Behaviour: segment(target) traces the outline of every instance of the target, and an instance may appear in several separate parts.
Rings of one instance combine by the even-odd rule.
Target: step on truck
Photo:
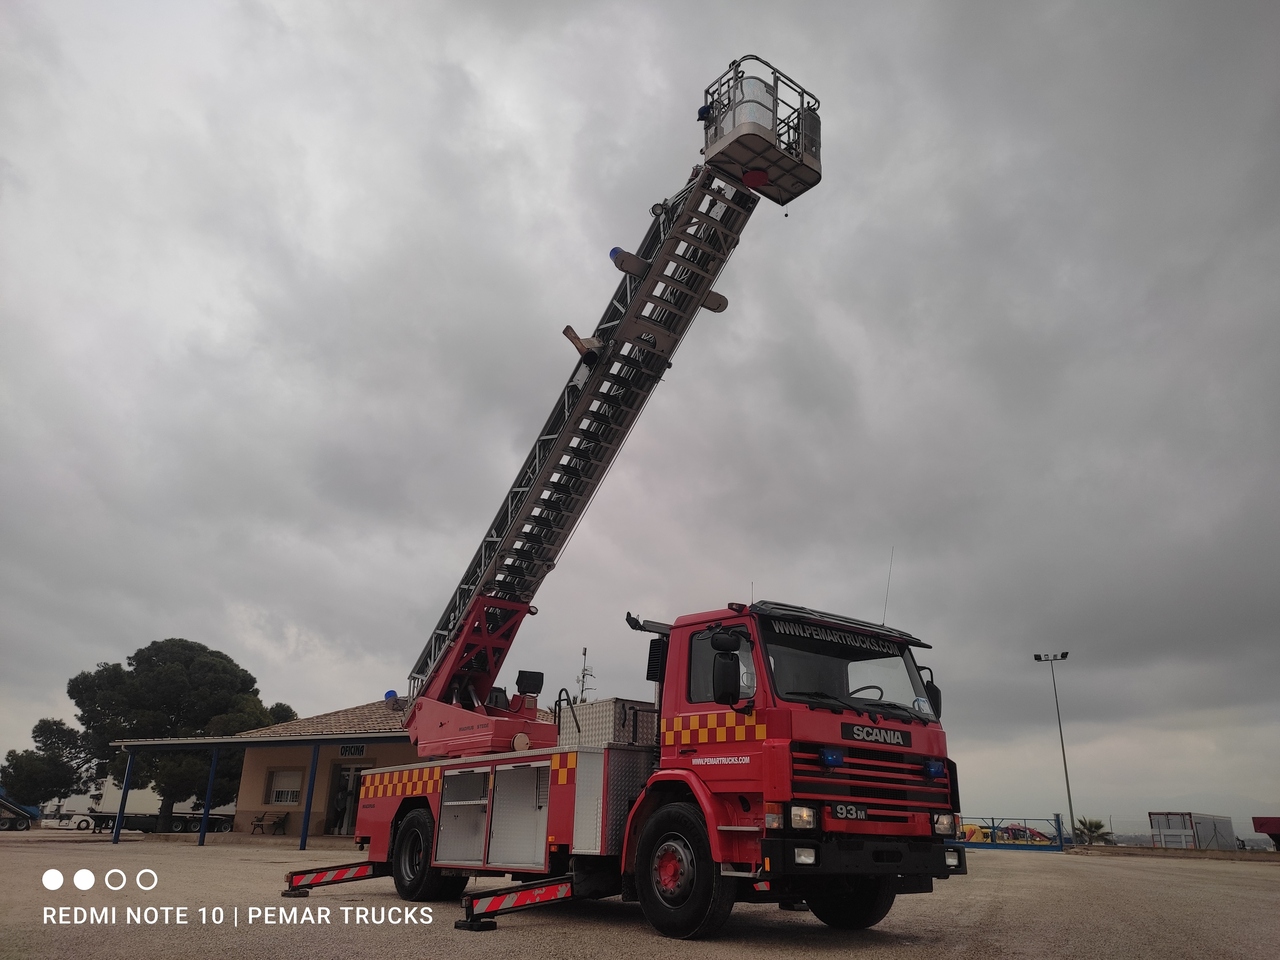
[[[680,939],[712,936],[740,900],[807,909],[829,926],[859,930],[881,921],[900,894],[930,893],[935,882],[966,872],[965,850],[954,841],[960,808],[955,764],[948,759],[938,686],[914,657],[929,646],[899,629],[774,601],[736,604],[663,623],[626,615],[629,625],[649,638],[646,678],[658,685],[655,703],[614,699],[578,704],[559,699],[553,722],[537,710],[543,674],[520,669],[513,693],[495,683],[534,598],[700,309],[723,312],[728,299],[712,289],[761,196],[783,206],[821,181],[819,100],[764,60],[750,56],[736,61],[706,89],[697,117],[704,129],[703,159],[680,192],[652,206],[650,227],[634,253],[615,247],[609,256],[623,277],[591,336],[564,329],[579,357],[544,426],[410,674],[409,698],[399,702],[421,762],[363,772],[355,834],[365,860],[287,874],[284,896],[304,896],[317,887],[388,875],[405,901],[462,901],[464,930],[493,929],[496,916],[564,900],[614,897],[637,902],[656,931]],[[466,890],[471,877],[511,877],[511,885]]]

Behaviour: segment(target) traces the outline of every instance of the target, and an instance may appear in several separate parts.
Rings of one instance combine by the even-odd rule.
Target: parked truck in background
[[[728,302],[712,288],[761,196],[784,205],[821,180],[819,101],[791,79],[757,57],[744,57],[708,86],[698,117],[706,132],[702,162],[679,193],[653,206],[651,226],[635,254],[615,248],[609,256],[625,276],[591,337],[565,328],[580,357],[551,414],[411,673],[405,723],[422,761],[363,772],[355,830],[365,861],[287,874],[285,895],[301,896],[317,887],[389,874],[405,901],[464,899],[463,929],[489,929],[500,914],[574,898],[620,897],[638,902],[654,929],[674,938],[714,935],[738,901],[806,904],[823,923],[845,929],[866,928],[884,918],[898,895],[930,892],[935,882],[966,872],[965,849],[954,841],[960,806],[955,764],[948,759],[938,686],[914,657],[929,646],[903,630],[783,602],[733,603],[666,623],[627,616],[628,624],[649,637],[646,677],[658,685],[657,702],[606,700],[563,708],[554,723],[538,717],[542,673],[519,670],[513,694],[495,684],[535,593],[584,511],[699,309],[724,310]],[[515,885],[463,894],[470,878],[509,876]]]
[[[0,784],[0,830],[26,831],[41,820],[41,812],[38,807],[19,803],[11,797],[4,787]]]

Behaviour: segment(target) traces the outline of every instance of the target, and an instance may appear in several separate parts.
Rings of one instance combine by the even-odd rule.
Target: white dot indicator
[[[85,869],[80,869],[74,874],[73,881],[76,888],[83,891],[91,889],[95,882],[95,877],[91,870]]]
[[[127,877],[121,870],[113,868],[107,872],[104,878],[104,883],[110,890],[117,891],[123,888],[127,882]],[[118,878],[118,882],[113,882],[113,875]]]
[[[44,887],[48,890],[52,891],[60,889],[62,887],[64,880],[63,874],[58,869],[48,869],[42,876],[42,882]]]
[[[149,891],[155,888],[158,882],[158,877],[154,870],[148,868],[144,868],[138,872],[135,881],[140,890]],[[150,885],[145,885],[143,881],[143,876],[150,874]]]

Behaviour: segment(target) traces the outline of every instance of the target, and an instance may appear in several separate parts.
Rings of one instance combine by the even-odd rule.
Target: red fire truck
[[[626,616],[630,626],[649,635],[647,679],[657,683],[657,703],[612,699],[580,704],[558,698],[553,723],[537,712],[543,674],[520,670],[512,694],[495,683],[533,599],[700,308],[721,312],[728,302],[712,288],[761,196],[784,205],[821,179],[818,100],[759,57],[744,57],[708,86],[698,117],[705,129],[704,159],[678,194],[652,207],[652,223],[635,254],[615,248],[609,255],[624,276],[591,337],[565,329],[580,359],[411,674],[405,723],[422,761],[363,773],[355,838],[368,859],[321,870],[290,872],[284,895],[303,896],[316,887],[389,874],[405,901],[463,900],[462,929],[491,929],[498,915],[566,899],[617,897],[638,902],[653,927],[667,937],[692,938],[714,935],[737,901],[806,905],[825,924],[846,929],[866,928],[884,918],[898,894],[930,892],[935,881],[966,872],[965,851],[954,839],[960,810],[955,765],[947,757],[939,689],[914,656],[928,644],[883,625],[781,603],[736,604],[662,623]],[[464,892],[471,877],[508,877],[515,885]]]

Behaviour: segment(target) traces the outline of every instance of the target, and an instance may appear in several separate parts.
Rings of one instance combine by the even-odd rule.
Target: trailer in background
[[[44,805],[44,825],[80,831],[112,832],[119,812],[122,790],[110,780],[98,783],[92,792],[87,791]],[[150,787],[130,791],[122,829],[152,833],[159,832],[159,810],[163,799]],[[202,813],[192,801],[175,804],[167,832],[180,833],[199,833]],[[212,832],[228,832],[232,830],[236,806],[234,802],[211,809],[208,830]]]
[[[1268,836],[1277,850],[1280,851],[1280,817],[1252,817],[1254,831]]]
[[[72,815],[76,829],[89,829],[81,825],[89,819],[94,833],[113,832],[118,814],[95,812],[83,815]],[[159,832],[159,814],[125,814],[120,829],[154,833]],[[168,833],[199,833],[202,814],[175,813],[170,818]],[[209,832],[230,833],[233,827],[234,815],[224,815],[210,814],[208,828]]]
[[[1149,812],[1148,816],[1152,834],[1152,847],[1186,849],[1236,850],[1237,843],[1231,818],[1192,812]]]

